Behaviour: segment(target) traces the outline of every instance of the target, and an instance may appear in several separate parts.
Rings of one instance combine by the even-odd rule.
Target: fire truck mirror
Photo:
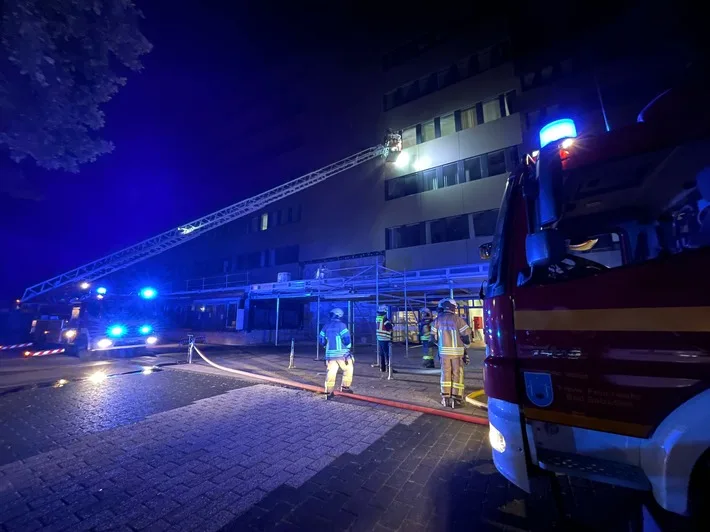
[[[479,246],[479,255],[482,260],[486,260],[490,259],[492,251],[492,242],[488,242],[483,244]]]
[[[566,257],[566,247],[564,237],[557,230],[551,229],[544,230],[527,235],[526,240],[526,255],[527,261],[530,267],[544,267],[561,262]]]

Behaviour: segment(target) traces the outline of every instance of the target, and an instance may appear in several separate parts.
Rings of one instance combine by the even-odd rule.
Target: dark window
[[[425,224],[423,223],[416,224],[408,225],[387,229],[387,249],[396,249],[421,245],[426,243]]]
[[[386,190],[386,199],[393,199],[419,193],[424,191],[420,189],[420,173],[415,173],[404,176],[388,180]]]
[[[409,85],[405,87],[405,101],[408,102],[416,99],[420,97],[419,85],[419,81],[413,81]]]
[[[517,168],[519,161],[519,154],[517,146],[512,146],[507,148],[506,149],[506,163],[507,171],[512,172]]]
[[[437,178],[437,168],[432,168],[422,172],[421,174],[420,191],[433,190],[441,188],[441,180]]]
[[[434,73],[424,78],[420,82],[422,86],[421,91],[421,95],[425,95],[434,92],[438,89],[437,73]]]
[[[246,265],[246,269],[251,269],[260,268],[262,264],[261,263],[261,252],[260,251],[247,254],[245,259]]]
[[[259,228],[260,217],[259,216],[255,216],[250,219],[249,230],[249,232],[258,232]]]
[[[472,181],[477,180],[482,178],[481,166],[480,157],[474,157],[464,160],[464,165],[465,181]]]
[[[266,250],[262,252],[263,258],[263,259],[262,263],[264,267],[268,267],[273,266],[273,250]]]
[[[459,182],[458,175],[458,163],[451,163],[443,166],[442,170],[443,176],[443,186],[451,186],[456,184]]]
[[[488,176],[492,176],[504,173],[506,172],[506,168],[504,150],[498,151],[487,154],[488,166]]]
[[[431,236],[431,242],[436,243],[460,240],[469,238],[469,232],[468,215],[461,215],[432,221],[430,226]]]
[[[473,223],[475,236],[479,237],[488,236],[494,236],[496,222],[498,215],[498,209],[477,212],[473,214]]]
[[[275,265],[280,265],[294,263],[298,262],[299,254],[299,245],[292,245],[275,249],[274,260]]]

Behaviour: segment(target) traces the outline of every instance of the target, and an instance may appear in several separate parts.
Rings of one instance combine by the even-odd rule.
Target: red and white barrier
[[[31,342],[27,343],[15,344],[14,345],[0,346],[0,351],[4,350],[8,350],[27,347],[31,346],[34,344]]]
[[[26,354],[27,356],[31,356],[33,357],[49,355],[64,353],[66,350],[65,348],[61,348],[59,349],[55,349],[40,351],[32,353]]]

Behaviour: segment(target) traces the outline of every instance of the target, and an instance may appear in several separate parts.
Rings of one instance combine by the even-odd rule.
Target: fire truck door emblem
[[[547,373],[524,372],[524,380],[527,398],[536,406],[543,408],[551,405],[554,397],[552,383],[551,375]]]

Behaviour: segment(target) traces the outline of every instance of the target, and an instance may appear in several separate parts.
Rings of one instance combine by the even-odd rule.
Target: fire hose
[[[475,424],[487,426],[489,421],[485,418],[472,416],[456,412],[445,410],[441,410],[429,407],[375,397],[335,391],[335,395],[372,403],[448,418]],[[271,377],[236,369],[225,367],[210,360],[195,345],[194,350],[206,363],[215,368],[226,372],[256,380],[260,380],[293,388],[305,390],[324,395],[325,391],[322,387],[302,383],[286,379]]]

